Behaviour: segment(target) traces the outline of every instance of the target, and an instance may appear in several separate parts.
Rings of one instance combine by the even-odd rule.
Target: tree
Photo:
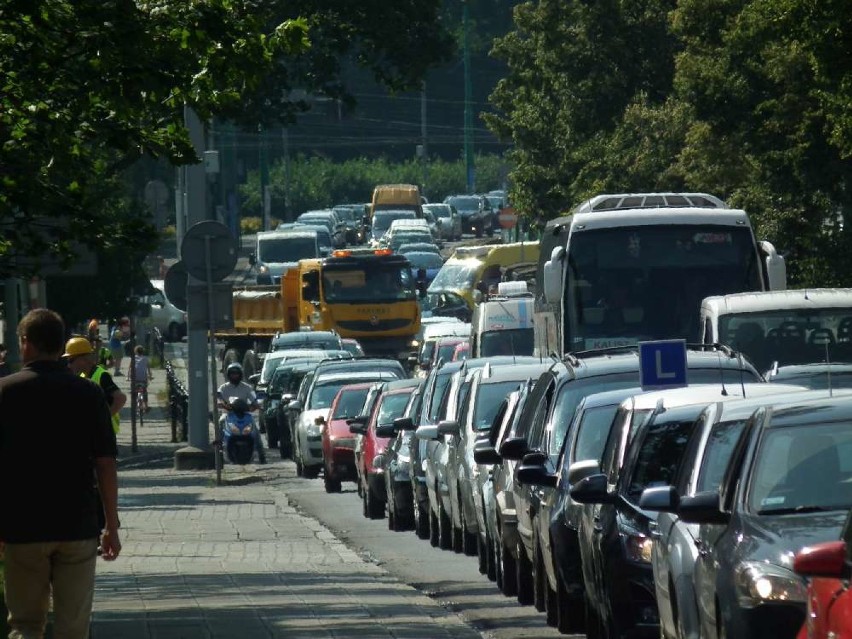
[[[114,215],[122,208],[115,182],[121,171],[142,156],[163,157],[177,164],[197,162],[182,121],[184,104],[195,109],[204,120],[214,115],[238,122],[288,121],[301,107],[295,90],[345,96],[340,79],[342,59],[352,57],[393,88],[415,85],[428,66],[443,56],[434,45],[448,39],[436,19],[437,0],[402,0],[392,3],[368,3],[267,0],[6,0],[0,8],[0,168],[3,182],[0,199],[0,275],[21,274],[11,253],[33,256],[54,252],[73,262],[73,239],[100,249],[120,248],[133,252],[151,239],[135,219]],[[47,221],[47,230],[40,230],[38,221]]]

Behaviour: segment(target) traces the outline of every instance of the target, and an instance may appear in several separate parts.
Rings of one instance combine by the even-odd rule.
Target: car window
[[[402,416],[409,399],[410,395],[406,393],[393,393],[395,394],[385,395],[381,402],[377,419],[378,425],[385,425],[392,424],[395,419]]]
[[[642,440],[624,493],[630,501],[637,504],[644,488],[673,485],[691,433],[695,425],[695,418],[682,421],[657,422],[650,425]]]
[[[620,446],[624,430],[628,427],[632,412],[630,409],[620,407],[617,411],[608,434],[602,457],[601,466],[602,472],[608,475],[610,485],[614,484],[617,478],[620,458]]]
[[[592,459],[600,461],[611,427],[619,405],[614,405],[594,407],[584,410],[580,416],[573,451],[567,457],[568,466],[575,461],[582,461]]]
[[[706,443],[696,482],[695,492],[714,491],[718,490],[734,449],[745,427],[746,420],[716,423],[712,428]]]
[[[476,400],[474,403],[473,416],[473,429],[476,431],[486,430],[490,428],[499,409],[502,402],[510,392],[517,390],[521,384],[520,380],[486,384],[479,384]]]
[[[455,416],[450,417],[450,419],[454,418],[459,421],[461,421],[461,416],[465,414],[468,406],[471,383],[470,381],[464,381],[459,388],[458,401]]]
[[[525,438],[530,446],[531,444],[531,429],[534,422],[534,416],[539,406],[545,401],[545,397],[553,391],[554,382],[552,374],[546,372],[541,375],[532,390],[520,413],[515,431],[514,436]]]
[[[446,410],[447,392],[450,386],[451,378],[450,374],[436,376],[435,381],[429,401],[429,409],[427,414],[430,423],[435,423],[438,419]]]
[[[341,419],[351,418],[359,415],[364,404],[368,393],[368,388],[357,389],[342,391],[334,412],[332,419],[336,420]]]

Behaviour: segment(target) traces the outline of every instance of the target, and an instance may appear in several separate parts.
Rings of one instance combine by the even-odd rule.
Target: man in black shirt
[[[95,569],[99,537],[103,558],[113,560],[120,554],[117,507],[116,444],[104,393],[94,384],[71,373],[58,359],[63,352],[65,331],[61,317],[45,308],[29,312],[17,326],[23,370],[0,380],[0,509],[0,543],[5,544],[5,597],[13,636],[42,637],[51,593],[54,613],[54,636],[84,639],[88,634],[94,589]],[[104,529],[99,529],[98,502],[92,477],[94,470],[103,501]],[[34,437],[39,441],[38,455],[31,454]]]

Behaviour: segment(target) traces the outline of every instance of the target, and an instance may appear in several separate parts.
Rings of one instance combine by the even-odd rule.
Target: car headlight
[[[626,557],[632,562],[650,564],[652,557],[653,543],[653,539],[643,534],[624,534],[624,540]]]
[[[307,425],[306,432],[309,437],[317,437],[321,435],[321,427],[314,423]]]
[[[773,564],[761,562],[743,562],[735,570],[735,582],[739,605],[745,608],[752,608],[768,602],[787,602],[804,603],[807,599],[807,589],[804,580],[788,569]]]
[[[269,270],[268,266],[264,265],[260,265],[258,270],[259,272],[260,273],[265,274],[269,272]]]

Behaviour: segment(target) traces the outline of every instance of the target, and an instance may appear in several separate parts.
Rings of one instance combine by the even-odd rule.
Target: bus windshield
[[[365,262],[351,265],[329,265],[323,269],[323,290],[325,301],[332,303],[368,303],[385,301],[414,300],[416,296],[410,269],[408,265],[369,263]]]
[[[681,225],[649,226],[584,231],[573,233],[569,242],[565,315],[565,349],[574,351],[636,344],[637,341],[664,338],[682,338],[698,342],[700,329],[700,303],[707,296],[762,290],[757,251],[750,228],[706,225]]]

